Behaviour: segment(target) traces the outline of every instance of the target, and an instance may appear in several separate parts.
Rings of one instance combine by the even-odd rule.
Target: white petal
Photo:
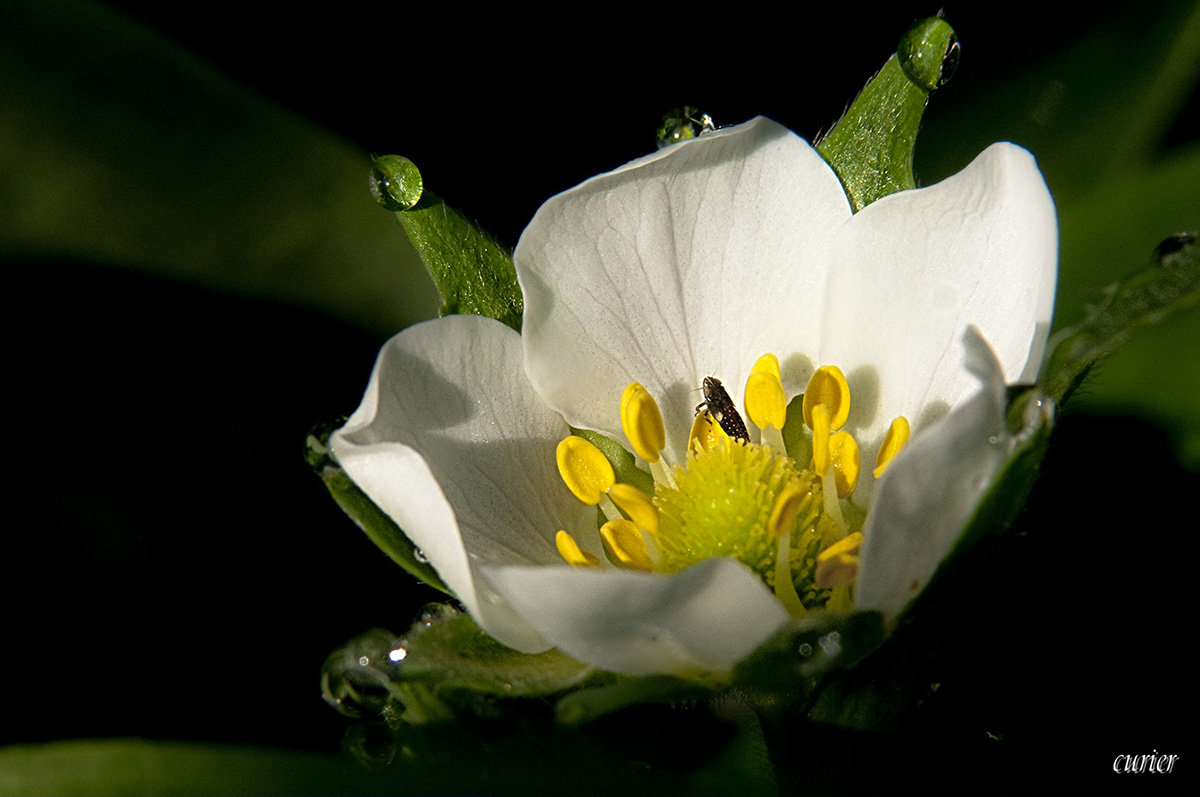
[[[618,398],[629,381],[640,381],[659,402],[667,426],[669,455],[681,457],[704,375],[718,376],[738,403],[753,360],[769,350],[781,356],[785,373],[811,369],[810,363],[788,361],[791,353],[815,355],[828,252],[834,231],[851,213],[837,176],[807,143],[775,123],[761,118],[665,149],[548,200],[522,235],[514,257],[525,300],[523,336],[528,374],[539,393],[573,425],[599,430],[622,441]]]
[[[478,589],[474,569],[479,563],[535,565],[562,563],[553,541],[558,529],[594,529],[594,512],[576,502],[557,476],[554,450],[568,430],[561,418],[539,401],[523,375],[519,335],[501,323],[476,316],[453,316],[411,327],[390,340],[381,352],[361,406],[330,440],[336,458],[358,486],[405,531],[485,630],[507,644],[522,650],[543,650],[548,646],[506,607]]]
[[[671,576],[621,571],[605,571],[567,568],[489,568],[484,574],[504,600],[559,649],[580,660],[606,670],[637,675],[657,673],[694,674],[699,671],[725,673],[787,623],[789,615],[752,571],[732,559],[714,558]]]
[[[1053,306],[1057,256],[1057,229],[1053,203],[1032,155],[1013,144],[998,144],[988,148],[960,173],[928,188],[897,193],[869,205],[843,227],[836,243],[820,352],[823,363],[838,364],[847,374],[855,400],[848,425],[870,452],[894,416],[904,414],[918,429],[971,393],[975,382],[962,367],[964,331],[975,324],[995,348],[1009,383],[1038,368]]]
[[[857,608],[882,611],[888,619],[895,618],[926,584],[957,540],[1010,448],[1010,440],[1005,430],[1005,376],[995,354],[974,328],[969,329],[965,340],[969,370],[984,384],[980,390],[943,419],[913,438],[877,483],[866,525],[855,594]]]

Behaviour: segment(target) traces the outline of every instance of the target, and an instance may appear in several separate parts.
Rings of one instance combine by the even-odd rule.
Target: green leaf
[[[385,335],[434,313],[435,292],[424,287],[419,259],[387,215],[378,213],[367,189],[368,156],[343,141],[250,93],[156,34],[96,3],[55,0],[6,0],[0,17],[5,41],[0,50],[0,208],[0,259],[65,258],[140,271],[234,292],[275,299],[315,308]]]
[[[429,585],[451,596],[453,592],[442,581],[434,569],[394,521],[373,503],[357,486],[331,456],[328,444],[329,437],[338,424],[330,423],[317,427],[306,438],[306,461],[323,482],[336,503],[362,529],[369,539],[407,572]]]
[[[901,38],[898,50],[862,91],[833,129],[817,144],[817,148],[839,176],[855,211],[888,194],[916,187],[913,172],[913,151],[920,123],[929,94],[946,81],[957,63],[958,45],[953,29],[941,18],[930,18],[915,25]]]
[[[396,774],[371,773],[340,758],[283,750],[178,742],[155,742],[132,739],[71,741],[0,748],[0,794],[16,797],[24,795],[86,795],[90,797],[141,794],[202,795],[240,795],[375,794],[389,792],[397,786]],[[406,769],[404,788],[424,792],[423,784],[437,784],[430,769],[414,763]]]
[[[394,210],[442,298],[441,315],[465,313],[482,315],[499,320],[516,330],[520,330],[523,301],[510,253],[434,195],[423,190],[423,180],[415,165],[400,156],[391,155],[376,158],[373,164],[371,182],[376,198],[383,207]]]
[[[1107,289],[1105,300],[1098,306],[1089,309],[1085,318],[1074,326],[1062,330],[1049,342],[1050,353],[1044,364],[1038,384],[1048,395],[1060,400],[1065,399],[1094,364],[1122,344],[1135,330],[1158,322],[1170,313],[1196,303],[1200,298],[1200,248],[1194,234],[1182,234],[1165,240],[1156,253],[1156,264]]]

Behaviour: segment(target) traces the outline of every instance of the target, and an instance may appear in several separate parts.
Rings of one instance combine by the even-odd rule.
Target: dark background
[[[322,703],[317,676],[326,653],[369,626],[405,629],[423,602],[438,597],[393,566],[335,507],[301,457],[308,427],[355,408],[383,334],[314,311],[68,258],[7,265],[18,280],[5,315],[8,446],[3,493],[6,647],[0,743],[120,736],[230,742],[335,752],[346,721]],[[762,11],[763,18],[729,22],[693,5],[541,11],[505,6],[455,14],[345,3],[314,8],[247,2],[189,4],[118,2],[112,4],[264,97],[341,136],[365,155],[399,151],[419,163],[431,187],[510,246],[545,197],[652,149],[657,120],[671,107],[692,102],[725,124],[765,113],[810,139],[831,124],[912,22],[938,8],[898,2],[885,10]],[[937,785],[969,791],[1183,791],[1195,746],[1185,728],[1195,709],[1188,559],[1165,533],[1189,517],[1180,510],[1200,488],[1199,476],[1176,465],[1167,439],[1155,426],[1119,417],[1065,416],[1027,516],[957,597],[963,608],[948,626],[937,666],[944,688],[916,732],[862,736],[831,731],[820,753],[845,770],[845,786],[870,790]],[[1120,4],[1089,4],[1085,13],[1044,3],[947,4],[945,11],[964,43],[960,71],[930,107],[929,128],[966,96],[1103,19]],[[1114,755],[1154,750],[1184,756],[1173,779],[1116,779],[1109,771]],[[1194,140],[1196,128],[1180,123],[1170,140]]]

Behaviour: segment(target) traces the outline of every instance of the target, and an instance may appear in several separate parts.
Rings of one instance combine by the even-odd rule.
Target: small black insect
[[[748,435],[744,422],[722,384],[717,378],[709,376],[704,378],[702,386],[705,401],[697,406],[696,413],[708,411],[729,437],[741,440],[748,441]]]

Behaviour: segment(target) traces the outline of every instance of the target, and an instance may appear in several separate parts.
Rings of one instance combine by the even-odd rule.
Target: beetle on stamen
[[[710,376],[704,378],[702,388],[705,400],[695,408],[697,415],[704,411],[708,411],[730,438],[746,441],[750,440],[743,420],[722,384],[717,378]]]

